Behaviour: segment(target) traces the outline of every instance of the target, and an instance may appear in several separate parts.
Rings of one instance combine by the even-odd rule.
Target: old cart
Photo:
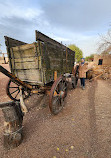
[[[7,94],[12,100],[19,101],[19,100],[23,103],[23,99],[27,98],[28,97],[33,93],[44,93],[49,90],[50,91],[49,98],[49,105],[50,109],[53,114],[58,114],[61,109],[63,108],[64,98],[66,97],[67,93],[67,83],[66,78],[70,76],[72,79],[72,84],[75,89],[75,79],[72,73],[73,65],[73,64],[75,60],[75,52],[74,52],[65,46],[58,42],[52,39],[38,31],[35,31],[36,35],[36,42],[29,44],[10,38],[5,36],[5,42],[7,47],[7,51],[9,59],[9,63],[11,71],[11,73],[9,72],[1,66],[0,67],[0,71],[9,77],[10,79],[7,85]],[[27,111],[25,107],[23,112]]]

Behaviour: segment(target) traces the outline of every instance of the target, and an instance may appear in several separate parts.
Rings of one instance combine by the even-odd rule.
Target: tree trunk
[[[20,103],[19,102],[15,102],[11,101],[12,102],[1,103],[0,106],[2,109],[2,111],[4,115],[5,120],[4,125],[4,147],[7,149],[11,149],[18,146],[22,141],[23,139],[22,128],[23,114],[20,107]]]

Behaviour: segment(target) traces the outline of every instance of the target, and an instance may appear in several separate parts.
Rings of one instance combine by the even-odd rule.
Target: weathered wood
[[[19,45],[12,47],[10,47],[10,51],[9,53],[11,57],[10,59],[11,67],[12,65],[11,71],[19,78],[24,81],[29,81],[34,83],[34,85],[37,83],[42,83],[42,85],[46,84],[54,80],[54,71],[57,71],[58,76],[60,75],[68,72],[71,73],[72,71],[73,66],[75,58],[75,52],[74,52],[65,46],[58,42],[41,33],[38,31],[36,31],[36,41],[38,41],[31,44],[25,44]]]
[[[27,44],[21,45],[14,47],[13,46],[13,51],[17,51],[18,53],[19,50],[24,51],[31,49],[35,49],[34,48],[37,44],[38,43],[33,43],[31,44]]]
[[[0,103],[0,108],[3,108],[10,105],[11,106],[15,105],[14,104],[14,102],[10,101],[8,102],[6,102]]]
[[[53,39],[52,39],[44,34],[36,30],[35,32],[36,36],[36,41],[41,40],[39,41],[50,43],[53,45],[57,46],[58,47],[66,49],[66,46],[65,46],[58,42]]]
[[[103,75],[103,71],[102,73],[91,79],[90,78],[90,82],[98,78]]]
[[[19,45],[19,50],[18,48],[16,52],[13,46],[11,49],[13,49],[14,54],[15,58],[16,59],[20,58],[20,59],[24,58],[33,57],[35,56],[34,47],[29,49],[23,50],[22,51],[20,46]],[[24,44],[22,47],[25,46]],[[11,55],[12,55],[12,54],[11,53]]]
[[[36,56],[30,56],[32,57],[27,57],[20,59],[22,58],[15,58],[15,63],[30,62],[34,62],[36,60],[35,57]]]
[[[4,36],[5,40],[5,42],[6,46],[10,48],[13,47],[22,45],[27,44],[27,43],[14,39],[7,36]]]
[[[7,103],[2,103],[1,102],[0,107],[2,107],[2,111],[4,115],[5,120],[4,125],[4,147],[7,149],[11,149],[17,147],[21,143],[23,139],[22,128],[23,114],[20,107],[20,103],[18,102],[14,103],[16,102],[5,102]]]
[[[14,67],[16,68],[13,68],[17,70],[26,69],[24,70],[29,69],[37,69],[38,67],[38,62],[36,65],[34,61],[32,62],[26,61],[28,62],[22,62],[16,63],[16,61]]]
[[[41,80],[41,78],[40,73],[41,75],[40,70],[36,69],[27,69],[29,70],[22,69],[18,69],[17,71],[17,75],[20,79],[20,80],[24,81],[25,80],[29,81],[27,80],[38,82],[42,81]]]
[[[5,36],[4,35],[5,40],[5,44],[7,49],[8,59],[9,57],[9,63],[11,71],[12,73],[13,71],[11,61],[12,55],[11,57],[10,48],[13,47],[23,45],[28,43],[26,43],[15,39]]]

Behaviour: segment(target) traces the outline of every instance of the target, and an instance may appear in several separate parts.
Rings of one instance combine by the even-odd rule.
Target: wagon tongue
[[[23,87],[28,89],[32,90],[32,86],[28,84],[25,83],[18,78],[13,74],[11,73],[3,67],[0,65],[0,72],[1,72],[8,77]]]

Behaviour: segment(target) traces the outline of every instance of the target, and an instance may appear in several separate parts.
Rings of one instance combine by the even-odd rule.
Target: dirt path
[[[43,98],[43,96],[39,96],[39,98],[35,95],[26,101],[30,110],[24,118],[24,139],[21,145],[17,148],[7,152],[3,148],[3,117],[1,114],[0,118],[1,124],[0,129],[0,158],[110,158],[111,156],[111,96],[111,81],[97,80],[99,81],[90,83],[87,80],[87,87],[84,91],[78,87],[74,90],[69,91],[65,102],[65,106],[63,111],[59,115],[55,116],[51,115],[49,109],[46,105],[48,102],[48,97]]]

